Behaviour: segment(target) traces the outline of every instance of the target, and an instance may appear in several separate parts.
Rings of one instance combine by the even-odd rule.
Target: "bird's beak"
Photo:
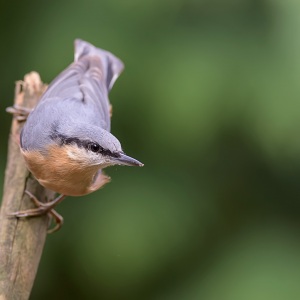
[[[124,154],[125,153],[120,153],[119,155],[121,156],[114,158],[114,160],[117,164],[121,165],[134,166],[140,166],[140,167],[144,166],[144,164],[133,158]]]

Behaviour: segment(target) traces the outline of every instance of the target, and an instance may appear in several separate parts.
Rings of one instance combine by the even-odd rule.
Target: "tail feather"
[[[99,57],[103,65],[104,72],[106,72],[105,76],[106,78],[106,84],[109,91],[112,88],[114,83],[124,69],[124,65],[121,60],[111,53],[102,49],[96,47],[89,43],[79,39],[75,39],[75,56],[74,58],[75,62],[86,56],[95,56]]]

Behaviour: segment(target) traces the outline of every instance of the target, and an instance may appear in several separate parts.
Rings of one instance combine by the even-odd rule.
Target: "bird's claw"
[[[26,210],[9,213],[8,216],[13,216],[17,218],[32,217],[40,216],[44,214],[48,213],[55,222],[55,226],[47,231],[48,233],[52,233],[59,230],[62,227],[63,223],[63,217],[56,212],[53,208],[65,198],[65,196],[61,195],[56,198],[50,202],[44,203],[38,200],[33,194],[26,190],[25,191],[25,192],[35,204],[37,207],[32,209],[28,209]]]
[[[32,109],[27,108],[14,105],[14,106],[6,108],[6,112],[13,114],[13,115],[19,122],[26,121],[26,120],[28,116],[32,110]]]

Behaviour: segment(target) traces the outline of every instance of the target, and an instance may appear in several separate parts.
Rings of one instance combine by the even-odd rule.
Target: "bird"
[[[125,154],[118,139],[110,133],[111,125],[111,107],[108,95],[118,77],[124,68],[123,62],[110,52],[97,47],[80,39],[76,39],[74,61],[51,82],[36,106],[29,114],[20,135],[20,149],[28,169],[42,186],[61,195],[45,204],[28,191],[26,192],[36,204],[36,208],[15,212],[11,214],[17,218],[35,216],[50,212],[55,219],[57,223],[62,223],[62,218],[52,209],[67,196],[81,196],[89,194],[99,189],[109,182],[110,178],[104,174],[103,169],[112,165],[144,166],[141,162]]]

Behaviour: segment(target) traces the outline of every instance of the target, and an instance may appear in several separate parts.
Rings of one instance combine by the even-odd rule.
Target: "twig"
[[[9,140],[7,164],[5,174],[4,190],[0,215],[0,300],[13,299],[28,299],[31,291],[36,274],[46,238],[49,219],[47,215],[41,217],[31,218],[22,218],[18,219],[14,217],[8,216],[9,213],[34,207],[34,205],[24,191],[28,190],[40,200],[53,199],[55,195],[54,192],[47,190],[40,186],[34,178],[29,173],[20,154],[19,145],[19,135],[24,122],[21,122],[22,118],[20,116],[13,119]],[[38,74],[33,72],[25,76],[24,82],[16,82],[15,98],[14,102],[15,106],[32,109],[37,103],[46,86],[42,83]]]

